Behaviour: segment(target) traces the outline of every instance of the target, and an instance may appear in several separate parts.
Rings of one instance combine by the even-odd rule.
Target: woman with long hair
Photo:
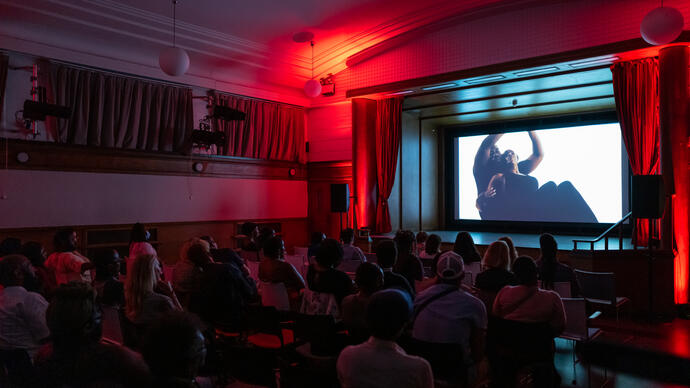
[[[477,262],[481,261],[481,257],[476,247],[472,237],[468,232],[463,231],[458,233],[454,244],[453,251],[458,254],[462,257],[465,264],[473,262]]]
[[[503,241],[508,245],[509,251],[510,262],[509,263],[509,269],[512,268],[512,263],[517,259],[518,255],[517,251],[511,238],[511,237],[507,236],[503,236],[498,239],[499,241]]]
[[[554,289],[554,282],[569,282],[571,286],[571,295],[579,295],[579,289],[572,268],[559,262],[557,258],[558,246],[554,237],[550,234],[544,233],[540,237],[539,277],[541,281],[541,287],[544,289]]]
[[[130,273],[128,274],[125,286],[125,298],[126,316],[133,323],[137,325],[147,325],[155,319],[159,314],[174,310],[182,310],[181,306],[169,282],[162,281],[162,268],[156,256],[152,255],[140,255],[133,259]]]
[[[482,259],[482,265],[483,271],[476,276],[475,281],[475,287],[483,292],[479,297],[484,301],[488,311],[491,311],[491,307],[495,296],[504,286],[516,284],[515,276],[509,271],[510,257],[508,245],[503,241],[495,241],[488,246]]]

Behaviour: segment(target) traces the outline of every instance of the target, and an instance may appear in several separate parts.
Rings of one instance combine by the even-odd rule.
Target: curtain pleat
[[[376,138],[377,184],[379,196],[376,214],[376,233],[387,233],[392,231],[388,201],[394,184],[401,138],[402,108],[403,98],[390,98],[377,101]]]
[[[0,54],[0,107],[4,106],[5,92],[7,81],[7,75],[9,67],[9,57],[4,54]],[[2,109],[0,109],[0,122],[2,119]]]
[[[638,175],[649,175],[658,174],[660,162],[659,143],[659,111],[658,78],[659,70],[657,57],[617,63],[611,67],[616,107],[624,142],[633,174]],[[648,220],[636,220],[635,231],[633,238],[633,243],[639,246],[647,246],[649,237]],[[657,235],[660,228],[660,221],[655,219],[655,228]]]
[[[268,102],[211,92],[210,94],[218,105],[225,106],[246,113],[245,121],[234,121],[214,120],[214,129],[225,132],[226,140],[224,145],[219,148],[219,154],[269,160],[282,160],[306,163],[305,136],[305,113],[304,109],[283,104]]]

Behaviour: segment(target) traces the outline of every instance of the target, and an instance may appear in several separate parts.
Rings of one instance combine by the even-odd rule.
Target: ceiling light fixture
[[[386,94],[386,96],[390,96],[401,95],[412,93],[415,91],[413,90],[404,90],[406,91],[402,91]]]
[[[457,86],[457,84],[453,83],[447,83],[449,84],[445,84],[432,86],[421,88],[425,91],[434,90],[446,88]]]
[[[491,81],[505,79],[506,77],[502,75],[491,75],[493,76],[488,76],[477,78],[467,80],[463,81],[468,84],[476,84]]]
[[[679,36],[683,29],[684,24],[683,15],[676,8],[668,7],[664,7],[663,0],[661,0],[661,6],[649,12],[643,19],[640,26],[640,33],[645,41],[653,45],[662,45],[670,43],[675,40]]]
[[[539,74],[556,71],[560,69],[559,68],[555,66],[551,66],[551,67],[540,68],[536,69],[532,69],[514,72],[513,74],[518,77],[522,77],[526,76]]]
[[[569,64],[569,66],[573,68],[577,68],[588,67],[600,64],[611,63],[616,61],[620,59],[619,57],[615,56],[612,57],[602,58],[582,61]]]
[[[311,32],[307,31],[303,31],[293,35],[293,41],[299,43],[310,42],[311,48],[311,79],[307,81],[304,86],[304,91],[307,96],[311,98],[318,97],[321,93],[322,89],[322,85],[318,80],[314,79],[314,40],[313,42],[314,34]]]
[[[173,16],[172,35],[173,39],[173,43],[171,47],[168,47],[162,50],[159,55],[159,66],[165,73],[171,76],[179,76],[184,74],[188,70],[190,63],[190,58],[185,50],[176,46],[176,7],[179,0],[172,0]]]

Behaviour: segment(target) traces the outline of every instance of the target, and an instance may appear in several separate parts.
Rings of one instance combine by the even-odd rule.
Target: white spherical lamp
[[[642,36],[645,41],[653,45],[663,45],[672,42],[679,36],[683,29],[684,23],[683,16],[677,9],[669,7],[659,7],[649,12],[642,21],[640,27],[640,31]]]
[[[187,53],[184,49],[177,47],[167,47],[160,52],[159,59],[159,67],[167,74],[173,76],[179,76],[184,74],[188,70],[190,63],[190,59]]]
[[[307,96],[311,98],[313,98],[317,97],[321,94],[322,88],[322,86],[319,81],[313,79],[309,79],[305,84],[304,87],[304,91]]]

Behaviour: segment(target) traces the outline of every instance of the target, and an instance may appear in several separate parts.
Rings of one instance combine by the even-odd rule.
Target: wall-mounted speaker
[[[349,184],[331,184],[331,212],[347,213],[349,209]]]
[[[662,177],[661,175],[634,175],[631,179],[631,209],[633,218],[652,219],[657,219],[663,216],[665,204],[665,192]]]

